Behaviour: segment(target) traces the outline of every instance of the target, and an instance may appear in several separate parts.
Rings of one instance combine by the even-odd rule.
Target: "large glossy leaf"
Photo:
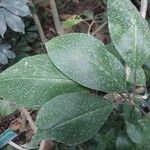
[[[81,84],[89,88],[107,92],[114,91],[120,91],[125,89],[125,72],[124,68],[118,59],[113,55],[106,50],[104,44],[93,36],[84,34],[82,33],[70,33],[72,34],[68,34],[61,36],[55,38],[46,43],[46,45],[49,56],[58,69],[60,70],[69,77],[80,84]]]
[[[20,17],[17,16],[13,14],[7,10],[3,8],[1,8],[1,10],[3,14],[3,16],[4,16],[8,26],[14,31],[16,32],[20,32],[24,33],[24,29],[25,27],[23,22]]]
[[[150,52],[150,33],[148,24],[142,17],[136,8],[131,2],[130,0],[122,0],[124,1],[118,0],[108,0],[108,15],[109,29],[113,43],[114,45],[121,55],[123,59],[124,59],[131,69],[136,69],[142,66],[148,56],[149,56]]]
[[[18,0],[5,0],[1,2],[0,1],[0,6],[6,8],[8,10],[12,13],[19,16],[24,16],[22,17],[29,15],[31,15],[30,9],[29,8],[26,4],[26,2],[23,3],[22,1]]]
[[[67,94],[59,95],[44,105],[40,110],[37,116],[36,123],[36,127],[37,125],[38,132],[33,139],[32,142],[36,142],[45,139],[49,139],[64,143],[68,145],[74,145],[85,141],[92,137],[100,128],[103,124],[112,110],[112,103],[109,101],[100,97],[93,95],[89,93],[69,93]]]
[[[0,31],[0,35],[3,37],[5,32],[6,32],[7,27],[5,19],[0,9],[0,27],[1,27]]]
[[[79,91],[83,89],[56,69],[52,62],[49,59],[47,55],[36,55],[38,56],[29,57],[25,58],[15,65],[9,68],[0,74],[0,97],[2,97],[6,99],[7,100],[16,102],[17,104],[21,106],[25,106],[31,108],[36,107],[40,107],[52,98],[60,94],[67,92]]]

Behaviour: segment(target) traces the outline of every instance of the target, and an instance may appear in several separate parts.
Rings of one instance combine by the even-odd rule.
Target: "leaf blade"
[[[150,53],[149,49],[150,47],[149,41],[150,35],[148,23],[143,19],[138,11],[135,7],[131,2],[130,0],[118,1],[120,0],[108,0],[108,15],[109,29],[113,43],[114,45],[128,65],[133,69],[137,69],[142,66],[146,59]]]
[[[1,28],[0,33],[1,36],[3,37],[7,29],[6,21],[3,15],[1,9],[0,11],[0,21],[1,19],[0,24]]]
[[[93,136],[99,129],[105,121],[112,110],[112,104],[106,100],[97,96],[92,95],[88,93],[71,93],[67,94],[64,94],[56,97],[44,105],[39,112],[37,118],[36,123],[39,133],[33,138],[32,142],[38,141],[46,138],[46,139],[50,138],[50,139],[65,143],[69,145],[72,145],[83,142]]]
[[[57,68],[63,72],[66,75],[78,83],[89,88],[106,92],[115,91],[120,90],[120,91],[125,89],[125,72],[124,68],[118,59],[107,51],[104,46],[104,44],[97,39],[92,36],[80,33],[70,33],[72,34],[68,34],[61,36],[55,38],[46,43],[47,50],[49,56]]]
[[[8,26],[14,31],[16,32],[20,32],[24,33],[24,30],[25,26],[23,22],[20,17],[16,16],[7,10],[3,8],[1,8],[2,12],[4,16]]]
[[[0,3],[0,6],[5,8],[11,12],[12,13],[18,16],[26,17],[25,16],[31,15],[31,13],[29,8],[26,4],[26,2],[17,1],[15,0],[13,1],[7,0],[3,1]]]
[[[19,106],[25,106],[31,108],[39,108],[53,97],[65,92],[71,92],[75,91],[86,90],[85,89],[75,83],[71,80],[69,79],[56,69],[52,63],[49,59],[47,55],[36,55],[38,56],[29,57],[25,58],[15,65],[9,68],[0,74],[0,96],[10,101],[16,102]]]

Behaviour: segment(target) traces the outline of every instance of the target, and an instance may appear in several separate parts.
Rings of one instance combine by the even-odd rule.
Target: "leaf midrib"
[[[74,51],[74,54],[82,58],[86,59],[89,63],[97,68],[97,70],[102,70],[102,71],[107,73],[105,73],[106,75],[111,73],[107,70],[105,69],[108,67],[104,67],[104,68],[99,66],[95,63],[92,61],[88,59],[87,60],[87,56],[86,58],[85,56],[80,54],[80,53]],[[65,46],[58,44],[54,44],[58,46],[66,49],[66,47],[63,47]],[[116,79],[118,78],[112,78],[116,81],[114,82],[118,82]],[[119,73],[120,73],[117,69],[115,70]],[[113,57],[116,59],[117,59],[115,56]],[[104,49],[106,52],[105,48]],[[102,66],[104,66],[103,64]],[[118,63],[119,63],[119,62],[118,61]],[[107,65],[108,65],[108,64],[107,63]],[[111,67],[111,66],[110,65],[110,67]]]
[[[102,109],[102,108],[96,108],[98,109],[93,110],[89,112],[87,112],[81,115],[75,117],[60,124],[55,126],[56,127],[52,127],[45,130],[44,131],[50,130],[54,130],[62,126],[72,122],[83,117],[88,115],[89,114],[94,113],[100,110],[101,109]],[[103,107],[103,108],[103,112],[105,108],[106,109],[110,107],[110,105],[108,106],[104,107],[106,108]],[[40,128],[39,128],[39,129],[43,130]],[[106,101],[108,101],[107,99]]]
[[[63,81],[69,82],[73,82],[73,81],[66,79],[62,79],[64,78],[60,79],[56,78],[57,79],[53,78],[55,79],[43,78],[10,78],[6,79],[8,78],[2,79],[4,78],[0,79],[0,81],[5,81],[9,80],[7,81],[12,80],[34,80],[43,81],[43,80],[55,82],[54,81],[60,82]]]

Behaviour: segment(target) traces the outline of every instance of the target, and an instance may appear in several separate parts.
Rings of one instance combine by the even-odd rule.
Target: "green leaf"
[[[30,15],[31,15],[31,13],[29,7],[24,3],[23,3],[20,1],[12,0],[14,1],[10,0],[6,0],[1,2],[0,1],[0,6],[5,8],[11,12],[12,13],[18,16],[23,16],[24,17]]]
[[[6,22],[1,10],[0,11],[0,27],[1,27],[0,31],[0,35],[3,37],[7,29],[7,27]]]
[[[8,58],[15,58],[16,56],[14,52],[9,50],[11,47],[11,45],[7,43],[3,43],[5,44],[1,44],[0,47],[0,64],[3,64],[4,65],[8,63]]]
[[[98,131],[105,121],[112,110],[112,104],[111,102],[107,100],[89,93],[68,93],[66,94],[60,95],[54,98],[45,104],[39,111],[38,116],[37,114],[36,124],[38,131],[38,132],[33,139],[33,142],[38,141],[45,139],[49,139],[64,143],[68,145],[74,145],[85,141],[91,138]]]
[[[119,150],[124,150],[129,149],[130,146],[128,140],[125,136],[119,135],[121,136],[118,136],[116,143],[116,149]]]
[[[24,33],[24,29],[25,27],[23,22],[20,17],[17,16],[13,14],[7,10],[3,8],[1,8],[1,10],[3,14],[3,16],[4,16],[8,26],[14,31],[16,32],[20,32]]]
[[[75,25],[79,24],[82,20],[83,19],[79,17],[81,16],[75,15],[72,16],[66,20],[62,22],[64,23],[63,24],[64,28],[70,28],[74,26]]]
[[[147,22],[142,17],[136,8],[131,2],[130,0],[126,0],[120,1],[122,0],[108,0],[108,15],[109,29],[112,40],[114,45],[119,52],[122,57],[129,66],[131,69],[135,69],[140,68],[145,61],[148,56],[149,56],[150,52],[150,35],[149,26]]]
[[[50,60],[47,55],[36,55],[38,56],[29,57],[25,58],[15,65],[7,69],[3,72],[0,75],[0,97],[2,97],[7,100],[16,102],[17,104],[21,106],[25,106],[31,108],[40,107],[44,104],[51,99],[51,98],[63,93],[70,92],[79,91],[84,89],[69,79],[56,69],[52,62]]]
[[[144,65],[145,68],[150,70],[150,56],[149,56]]]
[[[102,136],[100,136],[99,141],[97,145],[96,150],[106,150],[107,146],[107,142],[105,140]]]
[[[3,65],[8,63],[8,60],[6,55],[0,51],[0,64],[4,64]]]
[[[136,128],[134,124],[127,122],[126,121],[127,127],[127,132],[129,137],[131,141],[137,144],[141,144],[142,142],[142,138],[140,133],[137,128]]]
[[[5,116],[10,114],[14,112],[17,108],[12,104],[8,101],[4,100],[1,100],[0,98],[0,116]]]
[[[147,85],[150,85],[150,55],[144,65],[144,69],[146,77]]]
[[[46,43],[46,45],[49,56],[58,69],[60,70],[66,75],[78,83],[83,85],[89,88],[106,92],[115,91],[121,91],[125,89],[125,69],[117,58],[106,50],[104,44],[93,36],[84,34],[82,33],[70,33],[72,34],[68,34],[61,36],[55,38]]]
[[[1,150],[17,150],[15,148],[10,145],[8,145],[6,146]]]
[[[136,74],[134,73],[134,71],[132,71],[129,67],[128,69],[127,73],[128,71],[127,76],[127,81],[133,84],[135,84],[135,75],[136,75],[136,84],[138,86],[145,86],[146,84],[146,80],[145,73],[143,69],[144,68],[140,68],[136,70]]]
[[[117,58],[119,59],[117,60],[121,60],[120,61],[124,66],[125,62],[124,61],[117,50],[116,49],[112,43],[110,43],[106,45],[105,48],[112,54]]]
[[[93,20],[94,18],[94,12],[89,10],[85,10],[82,14],[83,15],[88,19]]]

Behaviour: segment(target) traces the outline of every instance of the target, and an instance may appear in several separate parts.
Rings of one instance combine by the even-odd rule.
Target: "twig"
[[[90,32],[92,27],[95,22],[94,19],[89,26],[87,34],[90,35]]]
[[[51,140],[44,141],[46,140],[43,140],[40,145],[40,146],[39,150],[53,150],[53,142],[49,141]]]
[[[31,127],[31,129],[32,129],[34,134],[38,133],[37,132],[37,129],[34,123],[34,122],[31,117],[28,111],[24,108],[20,108],[20,112],[24,115],[26,119],[29,123]],[[53,142],[49,140],[45,141],[46,140],[43,140],[40,145],[40,149],[38,150],[52,150],[53,148]]]
[[[45,43],[47,40],[44,34],[44,32],[41,25],[39,18],[36,12],[34,11],[32,14],[33,19],[38,29],[39,34],[42,42]],[[30,3],[33,8],[34,8],[34,4],[32,0],[30,0]]]
[[[28,111],[29,110],[27,110],[23,107],[19,109],[21,110],[20,111],[24,116],[30,125],[31,129],[32,129],[34,134],[37,133],[37,129],[35,125],[33,120],[32,119]]]
[[[105,27],[105,24],[106,26],[108,22],[106,20],[106,22],[96,29],[92,34],[93,35],[94,35],[104,27]]]
[[[147,17],[146,16],[148,4],[148,0],[141,0],[141,5],[140,12],[143,18]]]
[[[62,35],[64,32],[59,19],[59,16],[55,1],[56,0],[49,0],[50,5],[53,17],[56,30],[59,35]]]
[[[10,140],[8,144],[10,145],[18,150],[28,150],[26,149],[25,149],[11,141]]]
[[[136,87],[137,83],[136,85],[137,79],[137,70],[135,68],[134,73],[134,81],[133,92],[133,96],[134,98],[136,91],[136,89],[137,85]]]

